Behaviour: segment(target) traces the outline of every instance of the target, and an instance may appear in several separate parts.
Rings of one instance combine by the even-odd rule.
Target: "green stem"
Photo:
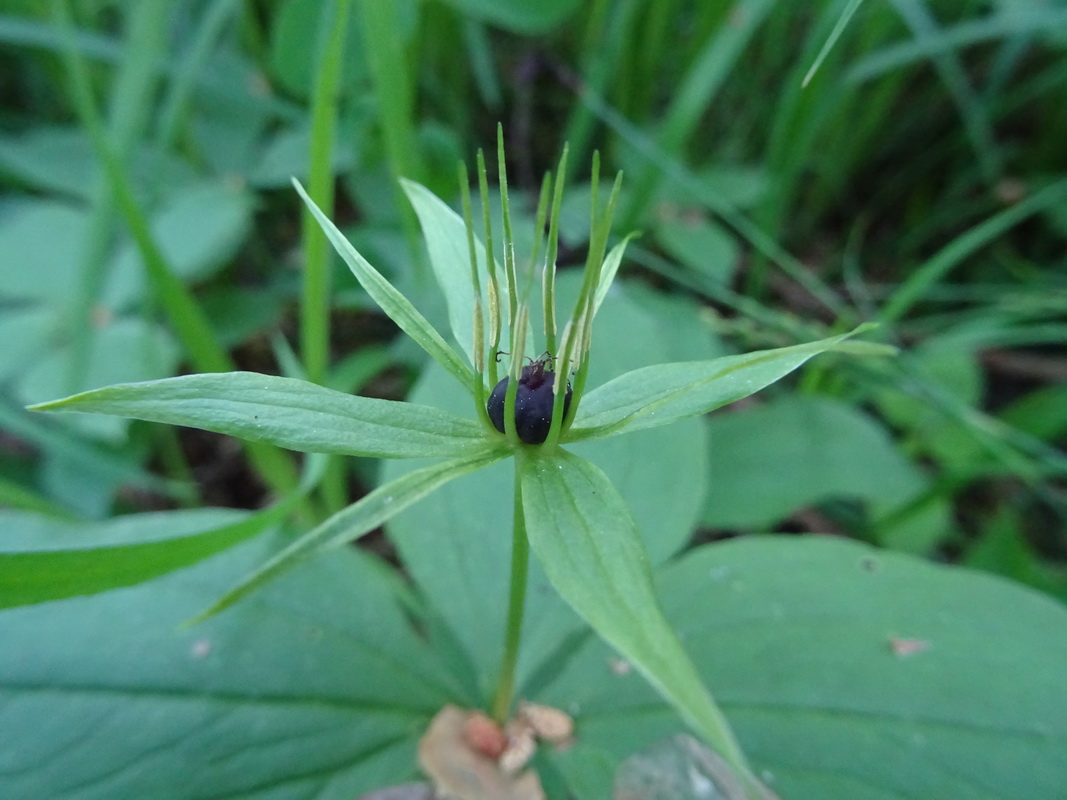
[[[308,193],[327,215],[332,215],[334,201],[332,161],[346,32],[350,9],[348,0],[339,0],[323,7],[320,23],[319,59],[312,106],[312,134]],[[309,380],[320,385],[325,382],[329,358],[329,328],[331,307],[330,252],[326,236],[309,211],[305,209],[303,215],[304,276],[301,303],[301,356]],[[347,486],[343,460],[332,457],[324,476],[321,495],[327,514],[335,513],[347,504]]]
[[[332,216],[334,203],[332,159],[339,87],[349,3],[343,1],[324,6],[320,28],[323,33],[312,110],[312,134],[308,193],[326,215]],[[309,210],[305,209],[302,218],[304,261],[303,290],[301,300],[301,356],[308,380],[321,385],[326,377],[329,343],[330,292],[330,251],[326,237]]]
[[[402,13],[398,4],[381,2],[377,0],[359,0],[358,6],[363,37],[363,48],[371,73],[384,150],[389,167],[395,178],[424,179],[424,168],[417,141],[416,127],[415,90],[408,58],[409,39],[401,21]],[[418,240],[418,225],[414,212],[400,188],[399,181],[394,181],[397,203],[406,237],[413,248]]]
[[[188,463],[178,438],[177,429],[171,426],[158,426],[154,431],[162,465],[168,476],[174,481],[176,486],[188,487],[188,492],[176,498],[181,506],[187,508],[194,508],[203,505],[203,499],[200,493],[193,471]]]
[[[519,460],[515,459],[513,534],[509,599],[504,651],[498,683],[491,710],[493,718],[502,723],[506,720],[514,700],[515,676],[520,644],[528,576],[529,548],[521,495],[521,472]]]

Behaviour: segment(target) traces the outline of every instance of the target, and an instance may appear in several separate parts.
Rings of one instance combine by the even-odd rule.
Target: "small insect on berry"
[[[546,369],[546,365],[555,359],[546,354],[522,368],[516,393],[515,414],[515,428],[520,440],[528,444],[541,444],[547,438],[551,424],[553,408],[553,388],[556,372]],[[504,410],[509,380],[506,376],[493,389],[487,403],[488,416],[498,431],[505,432]],[[563,415],[567,413],[571,401],[572,389],[568,382],[564,398]]]

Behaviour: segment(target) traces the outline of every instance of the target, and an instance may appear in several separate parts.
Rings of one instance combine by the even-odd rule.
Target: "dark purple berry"
[[[519,439],[528,444],[541,444],[547,438],[551,424],[553,405],[553,387],[556,373],[544,368],[549,359],[540,359],[522,368],[516,393],[515,426]],[[509,378],[505,377],[493,389],[487,403],[488,416],[499,432],[505,432],[504,411]],[[563,414],[567,414],[573,390],[568,383],[565,391]]]

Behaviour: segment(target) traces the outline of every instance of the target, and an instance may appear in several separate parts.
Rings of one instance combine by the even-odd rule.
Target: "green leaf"
[[[194,621],[216,614],[296,566],[326,550],[344,545],[381,526],[393,516],[453,479],[488,466],[505,457],[509,450],[487,450],[478,455],[437,464],[417,470],[379,487],[355,503],[338,512],[314,529],[299,538],[247,576]]]
[[[847,346],[844,340],[859,331],[805,344],[718,358],[706,361],[654,365],[626,373],[587,393],[583,398],[573,426],[565,438],[569,441],[600,437],[669,424],[683,418],[706,413],[745,397],[780,379],[815,355]]]
[[[59,309],[49,308],[43,304],[33,304],[20,307],[6,306],[0,321],[0,341],[6,342],[4,348],[0,349],[0,381],[7,383],[46,356],[55,345],[53,338],[60,315]]]
[[[707,420],[712,446],[709,451],[710,471],[703,520],[707,526],[722,529],[770,529],[798,509],[834,498],[858,498],[868,505],[867,525],[873,525],[912,502],[930,489],[930,482],[920,469],[902,453],[887,429],[852,405],[824,397],[789,395],[729,414],[714,415]],[[950,529],[949,510],[945,502],[933,501],[878,534],[880,545],[917,552],[930,550]]]
[[[22,528],[31,527],[40,541],[50,549],[0,553],[0,609],[101,592],[142,582],[200,561],[260,533],[271,525],[280,522],[291,504],[283,504],[254,515],[213,513],[206,516],[200,512],[180,513],[174,512],[138,514],[89,525],[0,511],[0,525],[9,534],[4,543],[5,550],[17,544]],[[142,539],[151,536],[153,541],[90,547],[131,530],[138,531]],[[241,517],[237,522],[223,522],[235,516]],[[64,542],[68,547],[51,549]]]
[[[89,215],[83,208],[69,203],[48,200],[6,199],[3,223],[0,227],[0,252],[4,253],[6,268],[0,271],[0,293],[8,303],[15,301],[38,301],[55,306],[70,301],[76,290],[78,278],[77,266],[89,235]]]
[[[294,180],[293,184],[335,249],[348,266],[363,287],[379,306],[399,327],[466,387],[472,392],[477,377],[418,310],[364,258],[355,249],[308,195],[298,181]]]
[[[730,286],[740,262],[740,249],[734,237],[721,225],[713,220],[700,217],[693,219],[684,217],[680,219],[668,219],[658,222],[654,230],[656,239],[668,255],[696,273],[707,277],[716,288]]]
[[[37,125],[18,134],[8,133],[0,136],[0,165],[4,172],[43,195],[57,194],[87,201],[91,199],[99,168],[89,139],[83,131],[75,127],[66,128]],[[54,27],[40,26],[54,38],[60,32]],[[0,21],[0,30],[12,21],[9,17]],[[113,39],[113,46],[118,47],[120,42]],[[8,202],[14,199],[9,195]]]
[[[252,214],[252,198],[248,192],[220,179],[202,181],[170,191],[162,208],[154,213],[151,220],[151,231],[156,242],[174,273],[187,282],[204,280],[230,261],[247,236]],[[143,257],[133,241],[127,241],[110,267],[100,303],[111,310],[123,309],[143,299],[148,289],[148,279]]]
[[[135,587],[96,596],[0,611],[0,727],[18,734],[4,737],[2,791],[5,798],[237,798],[265,800],[296,797],[353,798],[411,772],[416,757],[416,733],[456,693],[434,650],[411,627],[396,577],[375,559],[345,548],[307,565],[229,613],[189,630],[179,625],[203,605],[205,593],[221,592],[235,573],[248,570],[284,538],[257,539],[193,567]]]
[[[487,702],[495,688],[504,638],[511,542],[512,504],[514,478],[510,463],[503,462],[444,486],[388,523],[388,533],[399,552],[405,569],[462,647],[477,675],[481,702]],[[699,520],[707,474],[706,421],[694,418],[666,428],[576,444],[571,451],[601,466],[628,504],[653,564],[673,556],[686,544]],[[697,304],[618,281],[597,317],[597,350],[590,364],[590,380],[596,382],[643,364],[666,360],[705,358],[714,355]],[[588,629],[558,597],[535,559],[531,561],[517,682],[521,695],[535,701],[544,675],[552,673],[563,654],[572,651],[575,631]],[[469,397],[435,364],[423,372],[409,396],[415,402],[430,402],[456,412],[469,407]],[[581,276],[576,269],[561,272],[558,287],[563,304],[569,304],[579,289]],[[382,465],[382,481],[391,480],[418,465],[411,461],[390,461]]]
[[[1000,799],[1059,797],[1067,780],[1067,693],[1063,692],[1062,665],[1067,662],[1067,609],[1047,596],[996,577],[883,551],[839,537],[750,537],[702,547],[662,571],[658,578],[665,609],[728,715],[754,768],[781,797],[827,800],[885,800],[889,798]],[[543,701],[565,708],[581,707],[581,743],[619,759],[680,729],[668,708],[655,712],[652,694],[636,676],[605,670],[606,649],[597,642],[576,655]],[[579,773],[585,767],[571,762],[566,765]]]
[[[485,434],[479,423],[427,406],[345,394],[299,380],[246,372],[190,375],[150,382],[112,386],[33,406],[31,410],[48,411],[56,410],[101,413],[200,428],[252,440],[263,440],[291,450],[388,458],[451,456],[467,454],[485,447]]]
[[[306,460],[304,476],[298,489],[276,504],[253,515],[226,509],[202,509],[179,512],[132,514],[93,524],[77,523],[35,515],[0,512],[0,525],[7,533],[3,546],[11,552],[0,553],[0,609],[96,593],[140,583],[201,561],[246,540],[283,521],[296,503],[320,481],[327,462],[324,456],[311,456]]]
[[[594,302],[594,315],[598,312],[614,282],[623,258],[627,243],[638,234],[631,233],[609,251],[603,262]]]
[[[471,264],[465,223],[457,213],[425,187],[413,181],[401,179],[401,184],[418,216],[436,280],[445,296],[453,337],[467,355],[470,363],[474,363],[473,335],[474,295],[471,279]],[[475,245],[479,267],[483,314],[488,315],[486,256],[483,243],[476,237]],[[506,298],[506,277],[502,268],[497,268],[497,274],[501,282],[501,291]]]
[[[548,454],[522,455],[521,498],[531,545],[552,584],[569,605],[646,677],[710,745],[736,767],[744,769],[744,757],[725,720],[661,610],[653,585],[648,558],[625,504],[608,479],[595,465],[559,449]]]

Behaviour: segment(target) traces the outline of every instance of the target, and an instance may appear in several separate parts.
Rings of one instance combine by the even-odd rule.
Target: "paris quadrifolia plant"
[[[343,394],[303,380],[244,372],[200,374],[102,388],[34,406],[36,410],[102,413],[204,429],[304,452],[380,458],[439,459],[379,487],[306,532],[235,585],[203,615],[215,614],[305,560],[358,539],[451,480],[509,458],[514,462],[514,497],[510,586],[503,658],[489,712],[502,721],[512,709],[530,550],[534,552],[558,593],[595,631],[646,677],[698,735],[721,755],[754,791],[756,786],[735,736],[659,607],[646,552],[625,501],[598,466],[567,451],[570,443],[621,435],[702,414],[754,393],[826,351],[876,352],[879,346],[847,341],[849,333],[806,344],[700,361],[649,365],[618,376],[598,387],[587,386],[590,363],[596,352],[595,317],[610,294],[627,241],[608,249],[611,223],[622,176],[607,193],[599,190],[599,160],[593,156],[590,238],[580,291],[562,327],[557,317],[556,266],[560,214],[563,201],[566,150],[554,177],[547,174],[541,187],[532,252],[521,258],[515,251],[502,143],[498,151],[503,236],[491,229],[486,161],[479,152],[476,171],[484,219],[472,220],[468,174],[461,166],[462,216],[419,184],[404,181],[404,188],[420,219],[435,276],[447,305],[451,338],[435,329],[419,310],[359,253],[295,181],[295,188],[335,249],[382,311],[462,385],[470,396],[470,414],[463,416],[430,406]]]

